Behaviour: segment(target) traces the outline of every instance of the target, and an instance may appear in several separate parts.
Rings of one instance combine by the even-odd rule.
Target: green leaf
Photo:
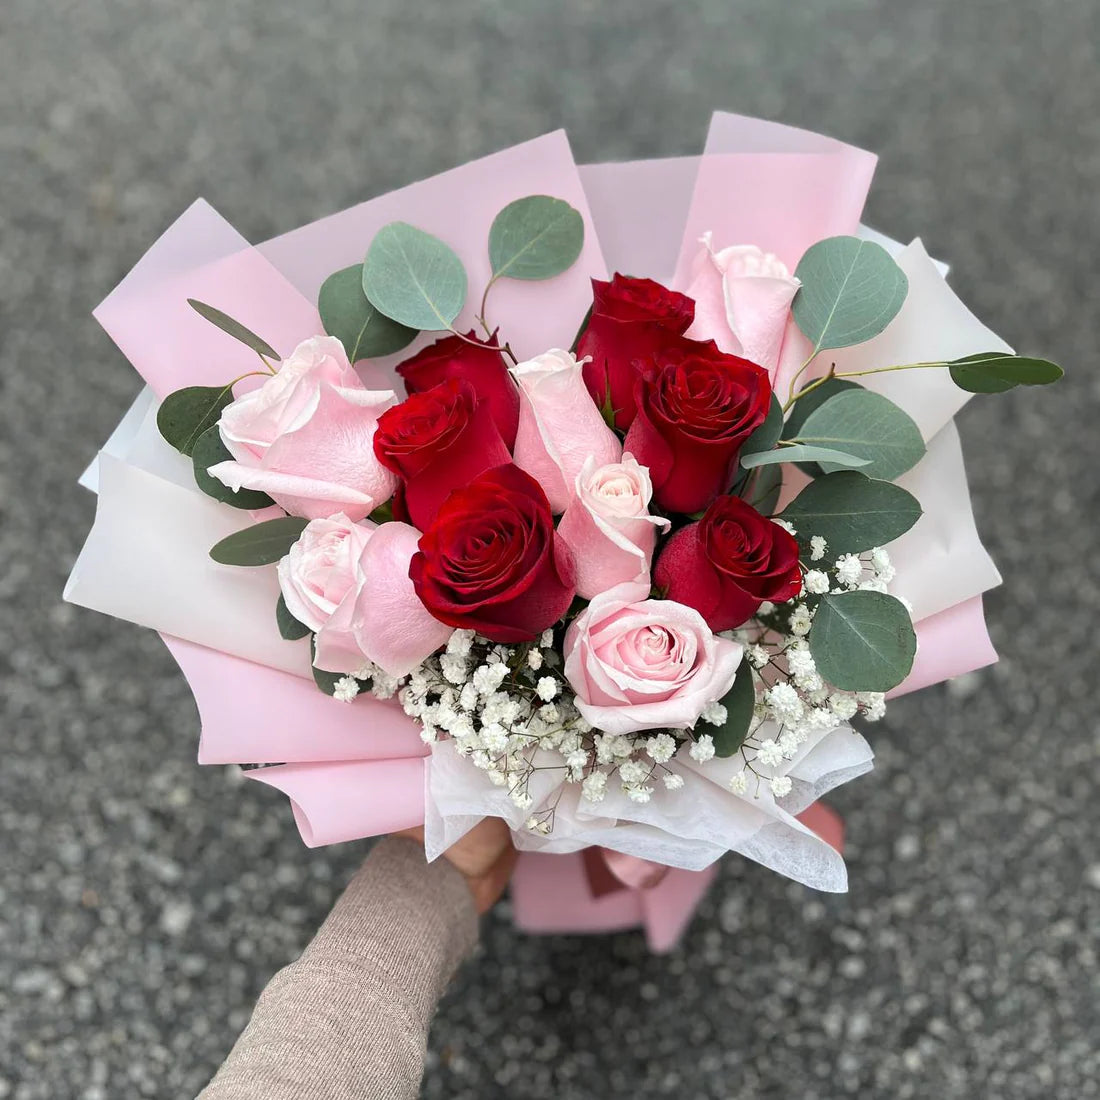
[[[310,628],[295,618],[289,610],[281,593],[276,604],[276,620],[281,637],[289,641],[298,640],[311,633]]]
[[[572,266],[580,254],[584,241],[584,224],[580,213],[565,201],[545,195],[532,195],[514,201],[501,210],[492,223],[489,235],[489,256],[494,278],[505,277],[523,280],[542,280],[558,275]]]
[[[215,307],[194,299],[187,299],[189,305],[204,318],[226,333],[262,356],[275,361],[281,360],[279,354],[265,341],[242,324]]]
[[[464,305],[467,291],[467,278],[462,262],[450,247],[437,238],[407,223],[393,222],[381,228],[372,241],[363,266],[363,289],[368,300],[386,316],[402,325],[422,331],[448,330]]]
[[[214,425],[202,434],[195,444],[192,452],[193,468],[196,483],[203,492],[214,499],[236,508],[247,510],[259,510],[273,505],[274,501],[266,493],[243,488],[236,492],[208,473],[210,467],[224,461],[232,460],[232,456],[222,441],[218,427]]]
[[[896,597],[872,591],[855,591],[846,593],[825,595],[820,600],[808,638],[810,650],[820,674],[828,683],[841,690],[886,692],[900,684],[910,672],[916,650],[916,637],[908,612]]]
[[[868,461],[862,471],[866,475],[884,480],[894,480],[915,465],[925,454],[925,444],[913,419],[887,398],[862,388],[835,394],[807,417],[796,438],[801,443],[837,450]],[[845,465],[834,459],[818,459],[825,473],[833,472]]]
[[[392,497],[373,509],[368,518],[372,522],[380,525],[394,520],[393,501]]]
[[[856,468],[868,465],[871,460],[852,455],[833,449],[803,444],[795,444],[770,451],[741,456],[741,465],[747,469],[787,462],[795,463],[806,462],[830,463],[837,467],[846,468]]]
[[[744,460],[746,456],[772,451],[783,434],[783,419],[782,406],[773,393],[768,413],[765,420],[749,437],[741,448],[742,465],[746,468],[751,468]]]
[[[233,401],[232,382],[223,387],[194,386],[181,389],[169,394],[160,405],[157,414],[157,427],[164,439],[181,453],[190,457],[199,438],[218,422],[223,409]]]
[[[210,557],[220,564],[239,566],[264,566],[276,562],[285,555],[296,541],[308,522],[305,518],[287,516],[263,522],[233,534],[217,543],[210,551]]]
[[[1044,385],[1058,381],[1064,374],[1062,368],[1048,360],[1018,356],[999,352],[987,352],[969,356],[953,361],[949,366],[952,379],[961,389],[974,393],[994,393],[1007,391],[1018,385]]]
[[[337,338],[342,342],[351,362],[390,355],[407,346],[417,336],[417,330],[402,325],[386,316],[369,302],[363,290],[363,264],[358,264],[340,270],[329,276],[321,286],[318,297],[318,310],[326,333]]]
[[[889,482],[871,479],[856,471],[844,471],[826,475],[809,484],[784,510],[781,517],[796,527],[799,540],[806,544],[812,536],[821,536],[827,540],[829,554],[833,559],[846,553],[856,553],[886,545],[909,530],[923,514],[918,501],[906,490]]]
[[[908,279],[881,245],[847,236],[824,239],[810,247],[800,261],[795,273],[802,284],[792,303],[792,312],[797,325],[813,346],[814,353],[822,349],[847,347],[865,342],[880,333],[899,312],[908,292]]]
[[[862,388],[856,383],[849,380],[834,377],[827,380],[804,396],[798,396],[788,415],[782,435],[791,439],[797,438],[802,426],[810,414],[831,398],[839,393],[849,390]]]
[[[773,513],[779,498],[782,486],[782,466],[778,464],[771,464],[760,467],[752,472],[739,495],[764,516],[769,516]]]
[[[748,734],[752,720],[756,698],[753,672],[747,660],[743,658],[732,687],[721,701],[727,712],[726,721],[719,727],[702,728],[701,732],[709,732],[713,738],[716,757],[730,757],[741,748]]]

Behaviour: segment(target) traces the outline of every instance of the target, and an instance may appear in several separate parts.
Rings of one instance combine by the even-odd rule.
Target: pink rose
[[[559,523],[558,532],[573,551],[576,564],[578,594],[587,600],[627,580],[648,586],[652,558],[658,530],[667,530],[671,522],[663,517],[651,516],[648,511],[653,491],[649,471],[630,454],[624,454],[621,462],[599,466],[591,456],[586,460],[576,481],[576,493]]]
[[[316,520],[342,512],[354,520],[362,519],[394,493],[398,479],[377,460],[372,444],[378,416],[397,401],[394,392],[368,390],[350,365],[339,339],[318,336],[302,342],[265,384],[235,400],[223,410],[219,423],[221,438],[234,459],[211,466],[209,473],[234,490],[245,488],[266,492],[288,513]]]
[[[409,576],[409,565],[421,534],[413,527],[396,522],[379,525],[354,523],[344,514],[311,521],[288,554],[277,565],[282,594],[291,614],[316,633],[315,666],[329,672],[354,673],[370,660],[392,676],[403,676],[446,643],[453,630],[432,617],[417,597]]]
[[[596,597],[568,628],[564,647],[566,676],[575,692],[577,709],[597,729],[616,735],[661,728],[691,729],[707,706],[722,699],[732,686],[743,652],[739,644],[714,636],[699,613],[673,601],[647,600],[648,586],[628,582]]]
[[[779,258],[752,245],[731,246],[716,252],[711,247],[711,236],[708,232],[701,240],[702,248],[696,260],[687,294],[696,300],[695,320],[686,335],[698,340],[713,339],[721,350],[743,357],[765,368],[775,377],[790,316],[790,306],[800,284]]]
[[[520,414],[514,453],[515,464],[535,478],[544,490],[555,514],[563,513],[575,493],[575,481],[586,459],[591,455],[598,465],[617,462],[621,454],[621,444],[592,401],[584,382],[582,365],[570,352],[554,349],[510,369],[521,390]]]

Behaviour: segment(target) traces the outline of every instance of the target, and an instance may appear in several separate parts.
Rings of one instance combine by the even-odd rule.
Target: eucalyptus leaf
[[[894,480],[913,467],[925,454],[925,445],[919,430],[911,417],[889,399],[865,389],[855,389],[835,394],[807,417],[796,437],[799,443],[841,451],[845,454],[868,460],[861,472],[871,477]],[[826,474],[852,464],[831,459],[817,459]]]
[[[772,516],[778,501],[782,487],[782,467],[779,463],[760,467],[750,472],[750,476],[739,495],[762,515]]]
[[[207,495],[220,502],[236,508],[247,510],[259,510],[273,505],[274,501],[266,494],[260,491],[243,488],[235,491],[208,473],[210,467],[222,462],[231,460],[232,456],[222,441],[218,426],[214,425],[203,433],[196,442],[192,451],[193,471],[197,486]]]
[[[858,553],[888,544],[909,530],[921,516],[921,508],[915,497],[904,489],[887,481],[875,480],[855,471],[844,471],[825,475],[806,486],[795,500],[786,507],[781,516],[796,528],[799,540],[805,545],[814,535],[825,538],[831,559],[847,553]]]
[[[172,392],[162,402],[157,412],[157,426],[163,438],[178,451],[190,457],[199,438],[218,422],[223,409],[233,401],[232,383],[222,387],[191,386]]]
[[[950,375],[955,384],[965,391],[975,393],[994,393],[1007,391],[1018,385],[1044,385],[1058,381],[1064,374],[1062,368],[1048,360],[1018,356],[999,352],[987,352],[964,357],[949,364]]]
[[[900,684],[911,670],[916,650],[916,637],[909,614],[899,599],[873,590],[824,595],[818,604],[808,639],[810,649],[818,671],[827,683],[846,691],[886,692]]]
[[[823,382],[803,396],[798,396],[787,417],[782,435],[790,439],[797,438],[802,427],[809,415],[831,398],[844,391],[863,388],[854,382],[846,379],[833,377]]]
[[[746,455],[742,451],[741,464],[746,469],[788,462],[792,463],[811,462],[823,463],[828,462],[837,467],[844,468],[856,468],[867,466],[871,460],[852,455],[833,449],[803,444],[794,444],[769,451]]]
[[[448,330],[466,302],[467,278],[462,262],[452,249],[441,240],[407,223],[394,222],[380,228],[371,243],[363,267],[363,290],[369,302],[386,316],[402,325],[421,331]]]
[[[289,641],[299,640],[311,633],[310,628],[294,617],[291,613],[281,593],[276,604],[276,620],[281,637]]]
[[[908,281],[903,271],[880,245],[854,237],[838,236],[823,240],[810,247],[800,261],[795,273],[801,284],[792,303],[792,312],[797,325],[813,346],[814,354],[823,349],[846,347],[862,343],[879,334],[899,312],[908,292]]]
[[[264,340],[245,326],[219,309],[194,299],[187,299],[189,305],[205,319],[226,333],[262,356],[278,362],[280,355]]]
[[[701,732],[708,732],[713,737],[716,757],[730,757],[740,749],[748,734],[752,721],[756,698],[754,676],[749,662],[743,658],[737,672],[735,680],[730,690],[721,701],[727,713],[725,722],[719,727],[701,728]]]
[[[575,263],[583,247],[584,239],[584,224],[580,213],[567,202],[545,195],[532,195],[514,201],[503,208],[493,221],[489,235],[489,256],[494,278],[506,277],[522,280],[542,280],[561,274]]]
[[[276,562],[286,554],[298,539],[308,522],[305,518],[287,516],[263,522],[235,533],[218,542],[209,552],[212,559],[220,564],[251,567],[268,565]]]
[[[363,264],[358,264],[340,270],[329,276],[321,286],[318,297],[318,310],[326,333],[340,339],[351,362],[390,355],[407,346],[417,336],[417,330],[398,323],[385,315],[369,302],[363,290]]]
[[[751,434],[742,447],[741,452],[742,464],[746,469],[751,467],[743,460],[748,456],[770,451],[774,448],[784,432],[782,405],[773,393],[768,413],[764,422]]]

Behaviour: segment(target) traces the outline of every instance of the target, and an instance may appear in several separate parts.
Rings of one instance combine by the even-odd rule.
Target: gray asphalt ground
[[[240,0],[5,0],[0,7],[0,387],[0,572],[3,732],[0,814],[0,1098],[192,1097],[222,1059],[267,978],[305,945],[365,848],[304,849],[281,796],[194,763],[198,718],[183,680],[153,634],[60,604],[61,586],[93,516],[94,501],[74,481],[137,390],[137,378],[88,314],[168,223],[200,194],[256,241],[390,188],[564,124],[580,160],[697,152],[714,106],[825,130],[882,154],[868,220],[953,261],[953,283],[991,326],[1022,349],[1061,359],[1071,376],[1059,389],[976,400],[961,418],[978,520],[1007,582],[987,603],[1002,662],[994,670],[898,703],[874,734],[877,770],[835,797],[850,826],[850,894],[821,897],[732,858],[679,951],[651,959],[640,937],[523,939],[502,909],[488,924],[483,948],[445,1001],[432,1036],[426,1097],[505,1098],[1086,1098],[1100,1096],[1097,936],[1100,899],[1095,623],[1100,607],[1097,561],[1097,186],[1100,181],[1100,7],[1092,0],[631,0],[504,0],[472,2]]]

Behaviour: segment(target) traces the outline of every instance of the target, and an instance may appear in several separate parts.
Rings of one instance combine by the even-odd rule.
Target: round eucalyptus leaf
[[[799,262],[795,274],[802,283],[792,303],[792,312],[797,325],[813,346],[814,351],[860,344],[879,334],[899,312],[908,292],[908,278],[888,253],[878,244],[847,235],[824,239],[810,247]]]
[[[366,299],[384,315],[404,326],[421,331],[448,330],[466,302],[467,278],[462,262],[452,249],[441,240],[407,223],[393,222],[381,228],[372,241],[363,265],[362,282]]]
[[[584,241],[584,222],[579,212],[563,200],[544,195],[532,195],[514,201],[503,208],[493,221],[489,236],[489,256],[494,277],[506,277],[523,280],[539,280],[551,278],[567,270],[579,257]]]
[[[326,333],[339,339],[353,364],[363,359],[383,357],[395,353],[408,345],[417,336],[417,330],[402,325],[388,317],[371,304],[363,291],[363,264],[358,264],[340,270],[329,276],[321,286],[318,297],[318,310]]]
[[[233,401],[232,383],[220,387],[190,386],[173,392],[166,396],[157,411],[157,426],[163,438],[178,451],[190,457],[199,438],[218,422],[223,409]]]
[[[845,691],[886,692],[900,684],[911,670],[916,650],[916,637],[908,612],[896,597],[871,590],[824,595],[818,605],[808,639],[810,649],[818,671],[828,684]]]
[[[921,516],[921,508],[915,497],[904,489],[887,481],[875,480],[855,471],[843,471],[826,475],[810,483],[783,511],[782,517],[795,527],[800,541],[806,545],[813,536],[821,536],[826,540],[831,560],[846,553],[858,553],[888,544],[909,530]]]
[[[807,417],[796,436],[798,443],[839,451],[845,455],[868,460],[860,471],[868,476],[886,480],[894,480],[910,469],[924,456],[926,448],[920,432],[912,418],[886,397],[860,388],[835,394]],[[852,464],[830,459],[815,459],[827,474]]]
[[[271,506],[274,502],[268,495],[260,491],[245,488],[235,491],[208,473],[209,468],[219,463],[232,460],[232,456],[222,441],[218,427],[214,425],[202,434],[196,442],[192,452],[193,470],[196,484],[205,494],[222,503],[242,510],[258,510]]]

